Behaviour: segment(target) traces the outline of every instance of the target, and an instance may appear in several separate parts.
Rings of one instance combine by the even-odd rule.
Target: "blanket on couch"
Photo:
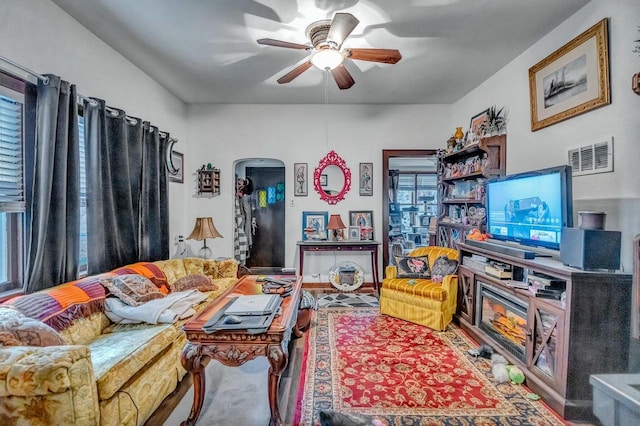
[[[180,319],[186,318],[195,314],[194,306],[207,299],[207,294],[194,290],[189,290],[181,292],[171,293],[162,298],[151,300],[139,306],[131,306],[126,304],[119,299],[114,297],[110,297],[105,300],[105,313],[112,322],[122,324],[145,323],[153,324],[164,323],[173,323]]]

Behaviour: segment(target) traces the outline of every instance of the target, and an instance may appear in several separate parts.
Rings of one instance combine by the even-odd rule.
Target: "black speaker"
[[[563,227],[561,232],[560,255],[560,259],[563,264],[585,270],[596,269],[617,270],[620,266],[621,232],[615,231],[594,230],[575,228],[567,228]]]

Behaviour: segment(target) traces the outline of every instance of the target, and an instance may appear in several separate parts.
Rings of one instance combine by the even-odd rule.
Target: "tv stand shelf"
[[[629,353],[632,276],[625,273],[584,271],[563,265],[557,258],[543,257],[527,259],[491,250],[491,245],[475,246],[469,240],[458,244],[460,264],[458,275],[458,300],[455,322],[479,343],[488,344],[524,371],[527,385],[565,419],[575,420],[596,421],[592,407],[592,388],[589,383],[589,376],[595,374],[627,373]],[[523,341],[519,347],[520,354],[501,342],[500,335],[486,330],[486,321],[481,320],[491,300],[484,295],[487,288],[508,299],[507,306],[521,306],[524,320]],[[514,281],[527,282],[527,277],[538,275],[564,283],[566,301],[536,297],[531,290],[513,287],[511,281],[488,275],[482,265],[481,257],[511,267]]]

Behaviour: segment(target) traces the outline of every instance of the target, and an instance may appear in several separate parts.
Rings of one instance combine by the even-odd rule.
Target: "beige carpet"
[[[227,367],[215,360],[211,360],[205,370],[206,374],[206,392],[202,410],[197,425],[208,426],[218,425],[233,426],[268,426],[270,414],[267,387],[267,380],[269,365],[266,357],[259,357],[239,367]],[[164,424],[166,426],[177,426],[189,416],[193,400],[193,388],[192,386]]]

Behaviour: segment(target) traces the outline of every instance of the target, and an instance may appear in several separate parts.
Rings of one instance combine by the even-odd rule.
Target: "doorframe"
[[[287,167],[284,161],[276,158],[258,157],[251,157],[249,158],[240,158],[233,161],[232,166],[233,174],[230,185],[231,187],[230,191],[233,195],[233,201],[231,204],[231,217],[232,229],[235,237],[235,228],[236,224],[235,219],[235,207],[236,185],[236,177],[239,167],[242,167],[243,172],[246,172],[246,167],[276,167],[284,169],[285,178],[284,182],[285,186],[285,195],[287,183],[286,180]],[[286,204],[285,206],[285,214],[283,218],[285,231],[286,233]],[[235,248],[232,250],[232,258],[235,258]],[[242,173],[242,177],[246,177],[246,173]],[[286,251],[284,262],[286,265]],[[235,242],[234,240],[233,245],[235,247]],[[284,237],[286,242],[286,234]]]
[[[382,163],[383,171],[382,175],[383,181],[383,204],[382,208],[383,228],[382,250],[383,258],[383,275],[389,260],[389,203],[390,199],[389,194],[389,161],[391,158],[402,157],[431,157],[437,155],[437,149],[391,149],[391,150],[382,150]]]

